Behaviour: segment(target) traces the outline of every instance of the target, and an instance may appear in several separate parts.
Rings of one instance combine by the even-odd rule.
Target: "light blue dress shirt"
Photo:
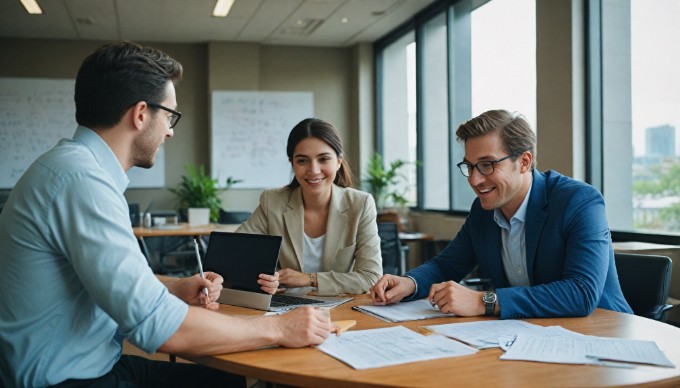
[[[531,191],[531,184],[522,203],[508,223],[500,208],[494,209],[494,220],[501,229],[502,246],[501,250],[501,254],[506,275],[509,285],[513,287],[527,287],[531,285],[527,270],[526,250],[525,241],[525,222],[528,203]]]
[[[16,185],[0,217],[0,386],[42,386],[54,384],[70,378],[84,379],[98,377],[108,372],[119,358],[123,337],[147,352],[153,353],[177,330],[188,312],[188,306],[169,292],[151,271],[132,231],[127,204],[123,195],[128,179],[118,160],[103,139],[90,129],[78,126],[73,139],[65,139],[33,163]]]

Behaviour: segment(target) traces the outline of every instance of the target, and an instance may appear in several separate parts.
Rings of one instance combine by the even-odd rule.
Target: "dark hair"
[[[85,59],[80,68],[76,79],[75,90],[76,120],[78,124],[91,128],[108,128],[117,124],[128,109],[141,100],[157,104],[164,99],[167,82],[171,81],[175,84],[181,79],[183,70],[181,64],[161,51],[129,42],[119,42],[105,45],[99,48]]]
[[[287,143],[287,155],[291,163],[296,146],[304,139],[312,137],[320,139],[331,147],[335,152],[337,157],[341,159],[341,165],[335,177],[334,183],[341,187],[348,187],[352,185],[352,175],[347,161],[344,155],[342,142],[338,130],[331,124],[323,120],[315,118],[307,118],[298,123],[290,132]],[[294,177],[287,187],[291,189],[299,187],[299,181]]]
[[[486,135],[494,132],[498,132],[505,150],[510,155],[518,156],[526,151],[530,151],[533,155],[532,168],[536,168],[536,136],[525,118],[520,114],[516,113],[512,113],[506,110],[491,110],[469,120],[458,127],[456,134],[458,141],[466,142],[468,139]]]

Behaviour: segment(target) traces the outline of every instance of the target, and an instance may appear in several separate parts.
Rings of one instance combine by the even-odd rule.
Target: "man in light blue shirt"
[[[125,172],[133,166],[152,167],[158,147],[174,133],[172,129],[182,115],[176,109],[175,83],[181,78],[182,66],[161,51],[125,42],[103,46],[84,61],[77,76],[75,92],[77,129],[72,139],[65,139],[33,163],[15,187],[0,217],[0,386],[94,385],[171,386],[244,385],[243,378],[191,364],[173,364],[120,355],[123,337],[150,354],[160,350],[169,353],[215,354],[273,345],[298,347],[321,343],[329,335],[330,321],[314,309],[302,309],[282,316],[245,319],[214,313],[223,280],[218,274],[207,272],[205,280],[198,275],[182,279],[157,277],[151,272],[132,232],[124,192],[128,183]],[[258,281],[266,292],[274,292],[279,285],[277,275],[261,275]],[[208,287],[209,297],[201,292]]]

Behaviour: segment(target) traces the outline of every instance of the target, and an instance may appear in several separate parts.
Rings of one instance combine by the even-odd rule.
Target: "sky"
[[[505,109],[522,113],[529,122],[532,128],[536,129],[536,53],[535,0],[494,0],[475,10],[472,14],[472,117],[491,109]]]
[[[631,56],[633,140],[635,157],[644,154],[645,136],[645,128],[669,124],[675,127],[676,137],[676,155],[680,148],[677,143],[680,133],[680,0],[631,0]]]
[[[535,0],[492,0],[474,11],[472,17],[472,117],[487,110],[502,108],[522,113],[534,129],[541,131],[536,126],[536,53]],[[680,0],[630,0],[631,32],[631,72],[632,140],[635,156],[643,155],[645,151],[645,132],[647,128],[669,124],[676,128],[676,153],[680,153]]]
[[[535,0],[494,0],[475,10],[472,17],[472,53],[473,117],[489,109],[504,108],[523,113],[532,126],[536,129]],[[676,128],[676,152],[680,153],[680,43],[680,0],[631,0],[631,68],[632,140],[636,157],[645,153],[645,129],[668,124]]]

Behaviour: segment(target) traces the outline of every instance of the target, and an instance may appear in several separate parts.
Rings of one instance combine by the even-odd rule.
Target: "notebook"
[[[352,300],[352,298],[335,298],[311,296],[299,296],[283,294],[271,295],[261,290],[260,286],[257,282],[260,273],[273,274],[277,270],[279,252],[282,240],[281,236],[224,232],[211,232],[204,264],[205,270],[218,273],[224,278],[223,289],[218,299],[219,303],[264,310],[279,312],[306,305],[330,307]]]

